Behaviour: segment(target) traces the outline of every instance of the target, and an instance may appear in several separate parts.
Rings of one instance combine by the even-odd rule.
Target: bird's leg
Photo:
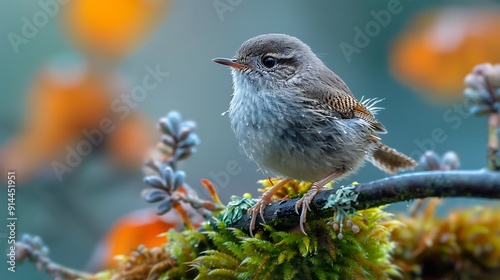
[[[298,209],[302,206],[302,210],[300,214],[300,229],[306,236],[307,234],[304,229],[304,225],[306,221],[307,210],[311,210],[309,205],[312,201],[314,197],[321,189],[325,185],[339,175],[339,173],[335,172],[322,179],[313,183],[310,189],[307,193],[303,195],[301,199],[299,199],[295,205],[295,210],[298,215],[299,213]]]
[[[262,194],[261,198],[260,199],[255,205],[248,209],[248,214],[251,215],[251,219],[249,231],[251,236],[253,237],[253,232],[252,232],[255,227],[257,217],[258,212],[265,224],[264,213],[264,211],[267,206],[271,201],[273,195],[281,188],[289,182],[292,180],[288,179],[284,179]]]

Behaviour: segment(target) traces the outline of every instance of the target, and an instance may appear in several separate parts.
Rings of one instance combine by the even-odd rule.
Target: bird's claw
[[[282,179],[279,183],[268,190],[261,196],[261,198],[255,205],[248,209],[248,213],[251,217],[249,232],[253,238],[253,229],[255,229],[256,222],[257,218],[257,214],[259,214],[263,222],[265,223],[264,215],[264,211],[269,203],[271,203],[273,195],[282,187],[288,183],[291,179]]]
[[[299,199],[295,205],[295,210],[297,214],[300,214],[300,227],[301,231],[306,235],[308,234],[305,231],[304,227],[305,221],[306,223],[307,210],[311,210],[310,205],[312,201],[315,196],[319,191],[319,187],[313,185],[309,191],[300,199]],[[303,207],[300,213],[298,212],[299,207]]]
[[[255,229],[256,222],[258,213],[265,224],[264,211],[265,209],[270,202],[269,200],[262,197],[255,205],[248,209],[248,215],[251,215],[251,218],[249,232],[251,237],[253,237],[253,229]]]

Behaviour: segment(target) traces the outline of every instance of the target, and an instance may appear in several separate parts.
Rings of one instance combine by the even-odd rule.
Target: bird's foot
[[[267,206],[271,201],[271,199],[272,195],[264,197],[264,194],[262,197],[255,205],[248,209],[248,214],[251,215],[251,218],[249,230],[250,236],[254,237],[253,236],[253,229],[255,229],[256,219],[257,221],[257,216],[259,213],[261,218],[264,223],[265,223],[264,215],[264,211]]]
[[[261,219],[265,224],[264,211],[268,204],[272,203],[272,197],[279,189],[290,181],[290,179],[284,179],[270,189],[263,193],[259,201],[255,205],[248,209],[248,215],[251,215],[251,218],[249,230],[250,236],[254,237],[253,236],[253,231],[255,227],[257,219],[257,215],[260,215]]]
[[[300,228],[302,232],[306,235],[307,235],[304,228],[304,223],[305,225],[306,219],[307,211],[310,210],[310,205],[313,199],[317,193],[321,190],[321,186],[317,185],[319,184],[314,183],[311,187],[309,191],[300,199],[299,199],[295,205],[295,210],[298,215],[299,213],[298,209],[302,206],[302,209],[300,215]]]
[[[311,210],[310,205],[314,197],[320,192],[324,185],[331,181],[339,175],[342,174],[337,171],[330,174],[326,177],[318,181],[313,183],[310,189],[295,205],[295,210],[298,215],[299,213],[298,208],[302,207],[300,215],[300,229],[306,236],[307,234],[304,229],[304,225],[306,221],[307,210]]]

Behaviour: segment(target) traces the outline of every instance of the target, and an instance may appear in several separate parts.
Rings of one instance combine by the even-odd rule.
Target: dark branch
[[[433,197],[462,197],[500,199],[500,172],[486,171],[432,171],[411,173],[389,177],[384,179],[356,185],[354,191],[359,193],[357,203],[352,205],[356,210],[365,209],[413,199]],[[267,224],[279,229],[289,228],[299,224],[299,216],[295,211],[295,204],[298,199],[291,199],[270,204],[265,210],[265,220]],[[330,195],[335,193],[339,187],[329,190],[325,190],[316,195],[311,206],[311,211],[308,211],[307,220],[312,220],[329,217],[334,214],[333,208],[322,209]],[[227,226],[248,232],[251,217],[245,213],[241,219]],[[262,220],[258,217],[256,228],[261,228]]]

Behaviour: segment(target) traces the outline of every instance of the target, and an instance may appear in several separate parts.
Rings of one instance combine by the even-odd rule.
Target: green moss
[[[170,259],[174,261],[175,265],[162,273],[159,279],[193,279],[197,274],[196,270],[191,269],[190,264],[195,258],[199,256],[202,251],[206,249],[208,240],[206,235],[198,231],[192,230],[186,230],[182,232],[177,232],[174,230],[170,230],[167,234],[168,241],[165,248]]]
[[[309,223],[311,234],[306,235],[296,230],[289,232],[277,231],[268,226],[253,238],[239,230],[226,228],[223,222],[217,223],[217,231],[209,231],[205,233],[211,241],[212,248],[205,251],[191,263],[198,272],[196,279],[274,279],[276,274],[286,279],[379,279],[398,274],[397,268],[389,262],[393,246],[389,240],[390,232],[400,224],[393,220],[387,220],[391,216],[378,208],[361,211],[353,218],[351,224],[359,225],[360,231],[356,233],[344,224],[343,238],[339,240],[338,235],[330,225],[336,217]]]

